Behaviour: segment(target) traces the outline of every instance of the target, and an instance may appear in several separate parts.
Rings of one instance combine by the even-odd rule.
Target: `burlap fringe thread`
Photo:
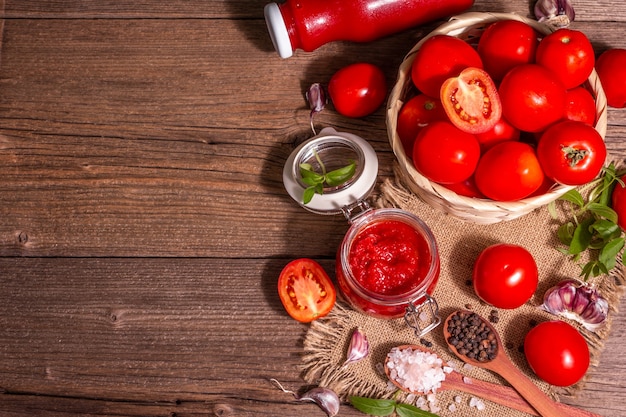
[[[347,348],[351,334],[355,327],[348,314],[349,309],[339,301],[334,309],[326,318],[313,322],[305,337],[302,370],[302,376],[308,382],[333,389],[344,400],[353,395],[374,398],[389,398],[398,394],[379,384],[374,384],[358,377],[358,373],[350,372],[333,358],[328,352],[339,349],[344,353]],[[579,329],[588,342],[590,350],[592,367],[597,366],[604,343],[609,334],[613,315],[617,312],[620,299],[624,293],[626,281],[623,264],[620,262],[607,279],[603,279],[599,285],[599,291],[609,301],[610,309],[609,318],[603,327],[595,333],[588,331],[581,327]],[[388,179],[382,184],[381,193],[375,205],[382,207],[395,206],[404,209],[412,203],[416,196],[396,181]],[[585,383],[585,379],[569,388],[548,387],[547,393],[557,400],[567,397],[575,397]],[[384,356],[378,351],[377,363],[384,361]],[[399,398],[406,398],[406,394],[402,394]],[[441,410],[444,414],[448,410]]]

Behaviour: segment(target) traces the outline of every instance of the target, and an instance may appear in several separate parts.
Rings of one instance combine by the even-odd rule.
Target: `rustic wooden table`
[[[263,21],[263,0],[188,1],[3,0],[0,84],[0,415],[5,416],[268,416],[325,415],[314,406],[296,403],[268,381],[275,377],[293,389],[303,385],[298,370],[306,326],[287,317],[276,294],[276,279],[284,264],[297,257],[312,257],[332,271],[334,253],[348,226],[342,217],[316,216],[300,208],[285,193],[280,171],[295,142],[310,136],[309,113],[302,93],[311,82],[326,82],[339,67],[361,60],[381,65],[392,84],[404,53],[423,35],[435,27],[435,23],[365,45],[336,43],[282,61],[274,52]],[[616,314],[612,332],[600,361],[575,404],[608,417],[626,416],[626,354],[622,344],[626,333],[626,312]],[[609,47],[625,47],[626,6],[622,0],[577,0],[575,28],[585,31],[599,52]],[[316,123],[359,135],[369,140],[381,159],[380,180],[392,175],[393,155],[388,144],[383,109],[362,120],[346,119],[330,109],[317,116]],[[626,110],[610,109],[607,142],[613,154],[626,156]],[[477,0],[472,10],[531,14],[527,1]],[[360,416],[359,412],[345,405],[340,416]]]

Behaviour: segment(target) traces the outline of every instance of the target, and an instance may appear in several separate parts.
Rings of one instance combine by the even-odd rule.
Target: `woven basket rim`
[[[411,190],[428,203],[462,219],[483,223],[494,223],[499,221],[513,219],[545,205],[555,200],[576,186],[557,185],[544,194],[515,201],[499,201],[462,196],[443,186],[430,181],[418,172],[404,150],[396,130],[398,113],[403,104],[406,93],[413,88],[410,77],[411,68],[415,54],[426,40],[435,35],[444,34],[460,37],[466,36],[471,38],[489,24],[501,20],[517,20],[529,24],[541,34],[546,35],[554,31],[554,28],[526,17],[510,13],[468,12],[453,17],[420,39],[405,56],[399,68],[396,82],[390,93],[387,105],[387,130],[390,143],[405,181]],[[606,135],[607,121],[607,101],[595,68],[587,81],[596,98],[596,122],[594,127],[604,140]]]

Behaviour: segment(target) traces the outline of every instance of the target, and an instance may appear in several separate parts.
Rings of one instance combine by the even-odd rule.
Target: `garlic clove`
[[[544,301],[541,307],[545,310],[553,314],[567,318],[581,323],[587,330],[594,331],[598,329],[606,320],[608,316],[608,301],[600,295],[598,291],[590,285],[573,280],[565,280],[545,292]]]
[[[538,0],[535,4],[534,9],[534,13],[537,20],[551,26],[556,29],[569,26],[570,23],[574,21],[575,17],[575,12],[570,0]]]
[[[315,135],[316,133],[313,121],[315,115],[323,110],[328,102],[327,96],[324,87],[319,83],[315,83],[310,86],[305,95],[308,103],[311,110],[310,116],[310,120],[311,128]]]
[[[357,327],[352,334],[350,342],[347,353],[347,358],[343,365],[344,367],[351,363],[359,361],[365,358],[369,353],[369,343],[367,338],[365,334]]]

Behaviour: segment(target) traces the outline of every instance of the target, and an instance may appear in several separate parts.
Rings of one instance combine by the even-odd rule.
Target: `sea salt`
[[[389,370],[390,378],[406,389],[413,392],[427,393],[434,392],[441,387],[441,382],[445,380],[446,374],[444,371],[443,362],[437,355],[410,348],[399,349],[394,347],[390,352],[387,358],[387,367]]]

